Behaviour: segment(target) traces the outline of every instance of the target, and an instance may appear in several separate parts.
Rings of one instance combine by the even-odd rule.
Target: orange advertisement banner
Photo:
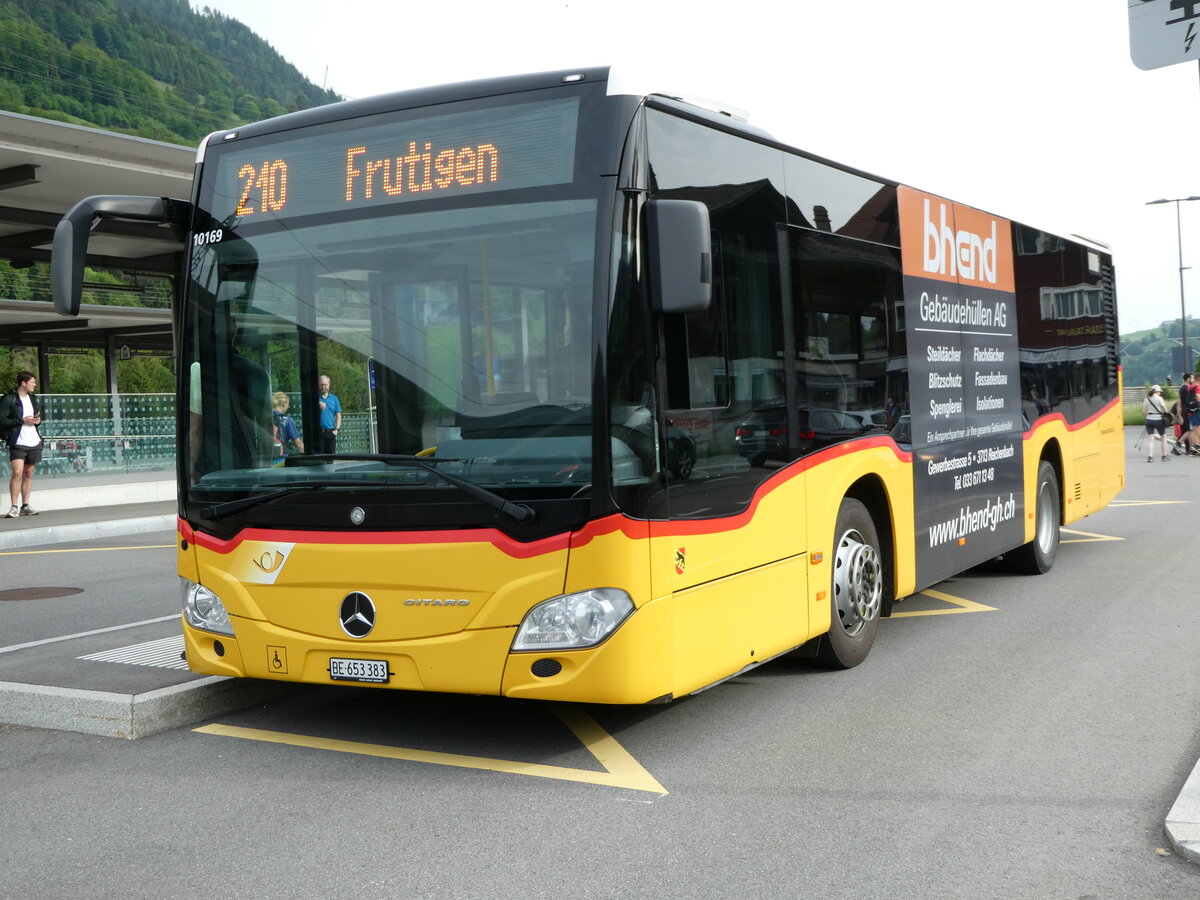
[[[906,275],[1012,292],[1014,288],[1011,221],[904,186],[899,186],[898,191],[903,269]]]

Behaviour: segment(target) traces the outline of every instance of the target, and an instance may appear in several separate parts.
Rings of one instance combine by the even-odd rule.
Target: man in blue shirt
[[[319,375],[320,441],[319,453],[336,453],[337,436],[340,431],[342,412],[341,406],[337,396],[330,393],[330,380],[328,375]]]

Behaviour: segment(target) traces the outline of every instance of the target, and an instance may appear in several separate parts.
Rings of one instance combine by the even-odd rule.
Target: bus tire
[[[1050,570],[1054,562],[1060,542],[1061,500],[1060,488],[1054,467],[1045,459],[1039,464],[1035,497],[1035,534],[1031,541],[1005,554],[1005,562],[1011,571],[1022,574],[1042,574]]]
[[[866,507],[856,499],[844,498],[836,520],[830,589],[831,621],[830,631],[819,639],[816,655],[819,664],[833,668],[851,668],[861,663],[869,653],[878,629],[884,591],[885,567],[874,522]]]

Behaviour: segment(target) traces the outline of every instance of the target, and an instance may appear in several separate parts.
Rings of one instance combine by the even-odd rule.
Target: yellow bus
[[[790,148],[735,116],[672,96],[621,93],[600,68],[477,81],[334,104],[211,135],[200,147],[191,199],[96,197],[78,203],[57,228],[52,276],[59,311],[76,311],[89,230],[128,218],[172,228],[183,247],[176,304],[179,437],[178,558],[188,665],[201,674],[635,705],[686,696],[789,652],[838,668],[861,664],[895,601],[996,556],[1029,574],[1054,564],[1061,526],[1101,509],[1124,485],[1113,266],[1107,247],[1017,223]]]

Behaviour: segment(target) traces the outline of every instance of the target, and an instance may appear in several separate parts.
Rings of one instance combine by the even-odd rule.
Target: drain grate
[[[60,598],[82,593],[82,589],[74,587],[32,587],[0,590],[0,601],[19,601],[40,600]]]
[[[78,657],[80,660],[110,662],[172,669],[188,671],[187,663],[181,657],[184,647],[184,639],[182,635],[175,635],[170,637]]]

